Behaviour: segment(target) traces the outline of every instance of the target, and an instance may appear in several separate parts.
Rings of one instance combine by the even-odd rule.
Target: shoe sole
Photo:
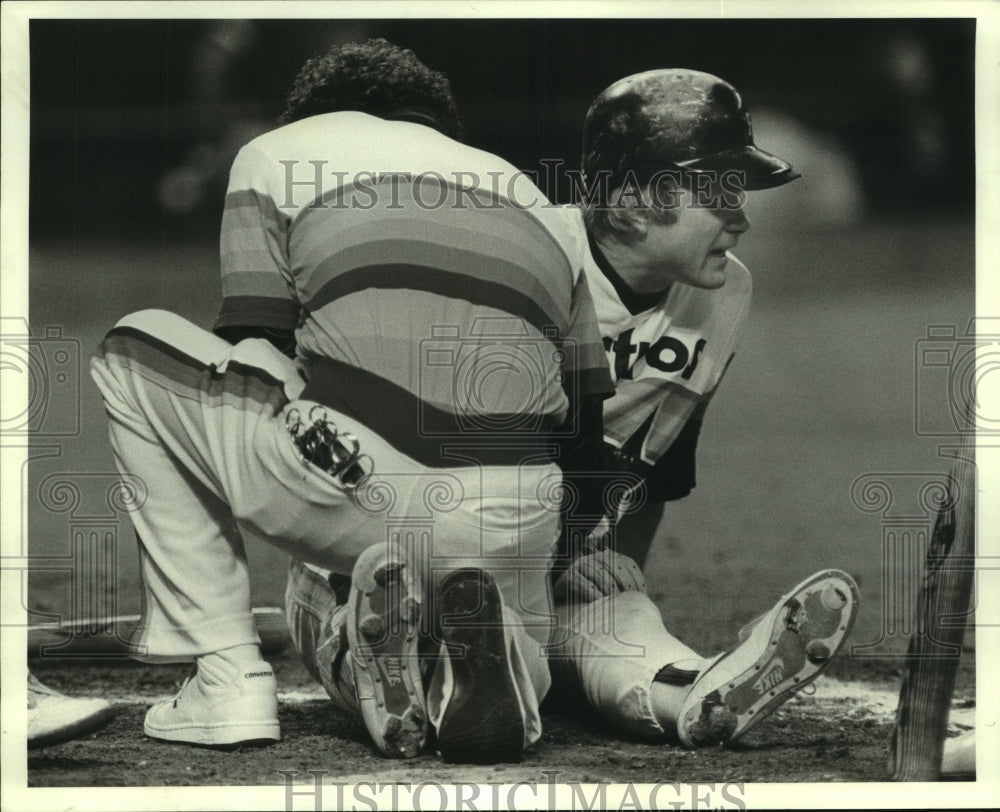
[[[97,730],[109,723],[115,716],[117,712],[116,708],[109,703],[89,711],[82,715],[78,714],[69,715],[59,720],[58,724],[51,729],[41,734],[32,735],[29,728],[27,743],[28,749],[43,747],[67,741]],[[80,703],[79,699],[73,702]]]
[[[508,655],[500,593],[492,578],[478,569],[463,569],[450,574],[442,581],[437,607],[441,620],[441,637],[446,646],[453,677],[453,689],[439,726],[437,738],[438,748],[444,760],[453,763],[478,763],[519,762],[523,756],[525,726],[520,702]]]
[[[169,728],[163,728],[151,725],[147,720],[144,724],[144,735],[162,741],[207,747],[228,748],[267,744],[281,740],[280,725],[277,721],[257,723],[231,723],[203,724],[196,727],[188,725]]]
[[[793,695],[818,677],[842,646],[854,623],[859,603],[859,591],[853,579],[847,573],[829,569],[811,576],[782,598],[769,613],[757,621],[738,645],[716,658],[696,680],[679,713],[678,734],[684,745],[692,748],[734,742]]]
[[[354,679],[363,719],[380,752],[393,758],[414,758],[424,750],[430,733],[419,664],[417,644],[422,610],[422,590],[418,577],[397,546],[376,545],[363,552],[355,567],[348,607],[348,645],[354,661]]]

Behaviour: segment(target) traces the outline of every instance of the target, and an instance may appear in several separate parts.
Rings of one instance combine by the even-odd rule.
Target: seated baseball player
[[[606,197],[591,196],[589,206],[565,210],[571,224],[591,247],[584,266],[617,386],[615,397],[605,403],[605,454],[595,462],[591,444],[568,445],[561,459],[573,508],[565,514],[561,571],[573,560],[557,584],[562,622],[553,646],[553,672],[567,684],[581,688],[592,707],[616,727],[637,735],[674,737],[693,747],[734,740],[820,673],[846,637],[857,608],[857,589],[848,575],[832,570],[815,574],[782,597],[765,617],[741,632],[739,646],[716,659],[704,659],[668,633],[646,592],[639,566],[601,543],[581,543],[598,523],[643,560],[664,502],[688,494],[694,484],[694,451],[702,414],[734,350],[749,303],[749,272],[728,252],[748,225],[741,209],[744,189],[779,185],[796,177],[787,164],[754,148],[747,117],[734,90],[717,78],[688,71],[662,72],[622,80],[595,102],[587,121],[584,169]],[[350,621],[350,578],[293,561],[286,602],[294,639],[307,665],[337,702],[348,707],[352,689],[345,624]],[[713,144],[736,155],[723,155],[716,174],[701,170],[699,186],[690,186],[699,166],[681,173],[680,162]],[[601,400],[592,398],[580,407],[580,433],[601,432]],[[698,115],[707,117],[710,131],[683,135]],[[722,93],[716,110],[706,99],[715,85]],[[659,171],[659,188],[650,188],[650,175]],[[604,487],[594,489],[595,471]],[[726,208],[713,201],[725,194]],[[680,119],[687,103],[691,118]],[[584,459],[587,470],[573,470]]]
[[[589,237],[590,253],[585,269],[617,392],[603,404],[606,498],[590,505],[578,499],[579,530],[571,516],[565,527],[563,555],[575,559],[557,583],[562,625],[554,648],[553,671],[563,684],[580,688],[590,705],[613,726],[638,736],[678,738],[689,747],[734,741],[818,675],[845,641],[858,607],[858,589],[848,574],[833,569],[810,576],[779,599],[771,611],[741,631],[737,646],[716,658],[705,659],[665,630],[659,611],[646,595],[641,569],[666,502],[687,496],[695,485],[695,449],[705,410],[733,356],[751,303],[751,276],[732,252],[749,225],[742,208],[746,192],[778,187],[798,177],[788,163],[755,147],[748,112],[736,88],[715,76],[682,68],[642,72],[614,83],[597,97],[587,113],[583,140],[584,202],[565,211]],[[606,534],[588,532],[596,508]]]
[[[551,684],[545,652],[555,622],[548,576],[558,536],[560,474],[550,436],[579,409],[575,394],[599,399],[612,391],[582,267],[587,245],[528,179],[507,162],[458,142],[459,122],[447,79],[384,40],[337,47],[304,65],[288,99],[282,126],[244,145],[232,166],[221,235],[223,304],[214,335],[169,312],[146,311],[127,316],[108,333],[91,365],[108,413],[112,446],[118,468],[149,483],[149,498],[132,514],[140,546],[145,615],[132,649],[145,662],[195,661],[179,694],[152,707],[145,718],[146,735],[169,741],[218,746],[279,739],[275,677],[261,655],[251,613],[245,537],[257,537],[290,553],[289,618],[297,648],[338,705],[360,715],[380,753],[413,758],[434,741],[450,761],[513,761],[542,734],[538,706]],[[349,584],[338,603],[334,587]]]

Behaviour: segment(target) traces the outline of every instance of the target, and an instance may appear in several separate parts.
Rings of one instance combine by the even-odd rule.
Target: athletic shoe
[[[445,761],[484,764],[520,761],[523,755],[525,736],[524,714],[509,656],[509,644],[505,633],[502,598],[494,581],[487,573],[475,568],[465,568],[448,574],[441,582],[437,605],[441,626],[440,633],[447,652],[448,662],[438,667],[450,668],[450,689],[437,733],[438,747]]]
[[[797,692],[817,678],[843,644],[854,622],[859,604],[859,592],[854,580],[845,572],[829,570],[812,575],[780,599],[770,611],[745,627],[736,646],[715,658],[697,678],[679,713],[678,732],[681,741],[690,748],[735,741]]]
[[[174,697],[155,704],[146,714],[144,728],[145,735],[161,740],[213,747],[227,747],[281,740],[278,715],[276,681],[271,666],[263,661],[236,668],[215,657],[201,657]]]
[[[348,608],[347,633],[349,650],[352,656],[354,682],[363,720],[378,749],[389,757],[412,758],[420,754],[426,745],[430,729],[418,655],[418,636],[423,601],[420,579],[399,546],[394,544],[374,544],[360,556],[353,571]]]
[[[105,700],[96,698],[81,699],[68,697],[44,685],[30,671],[27,676],[27,748],[37,748],[66,741],[96,730],[112,719],[116,712],[112,705]]]

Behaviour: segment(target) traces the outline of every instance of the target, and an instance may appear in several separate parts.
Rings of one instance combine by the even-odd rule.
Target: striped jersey
[[[585,239],[522,173],[496,156],[463,145],[421,124],[384,120],[356,111],[314,116],[268,132],[242,147],[231,170],[221,233],[223,305],[215,328],[246,325],[295,330],[297,350],[308,384],[305,394],[361,421],[405,453],[429,465],[457,464],[440,458],[441,443],[482,444],[504,438],[544,438],[566,420],[571,398],[612,391],[583,264],[588,253]],[[505,464],[512,452],[480,453],[477,461]]]
[[[625,466],[647,475],[647,497],[656,502],[685,495],[694,485],[694,451],[702,416],[737,347],[751,305],[752,285],[749,270],[734,256],[728,255],[725,284],[717,289],[703,289],[680,283],[672,285],[659,304],[635,315],[630,312],[596,259],[588,252],[584,270],[593,296],[602,339],[616,387],[615,395],[604,402],[604,439]],[[584,230],[582,213],[577,207],[566,207],[567,214]]]

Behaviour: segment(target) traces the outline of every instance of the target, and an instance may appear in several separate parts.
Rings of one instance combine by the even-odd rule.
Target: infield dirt
[[[487,767],[444,764],[434,753],[406,761],[387,760],[374,752],[362,725],[334,708],[296,659],[287,652],[273,659],[279,683],[283,741],[272,746],[227,752],[158,742],[142,735],[142,718],[149,703],[173,692],[187,671],[185,666],[110,665],[38,661],[33,671],[50,686],[74,695],[104,696],[118,705],[118,715],[106,728],[84,738],[28,753],[28,786],[135,787],[173,785],[284,785],[289,770],[297,783],[314,781],[309,771],[325,771],[323,781],[515,783],[521,781],[545,783],[554,770],[558,782],[600,783],[717,782],[775,783],[888,781],[887,758],[901,671],[883,661],[863,664],[840,658],[816,684],[815,695],[794,697],[734,746],[691,751],[669,744],[636,742],[611,731],[579,706],[549,700],[545,706],[543,738],[521,763]],[[948,732],[953,736],[972,727],[974,711],[974,655],[964,653]]]

